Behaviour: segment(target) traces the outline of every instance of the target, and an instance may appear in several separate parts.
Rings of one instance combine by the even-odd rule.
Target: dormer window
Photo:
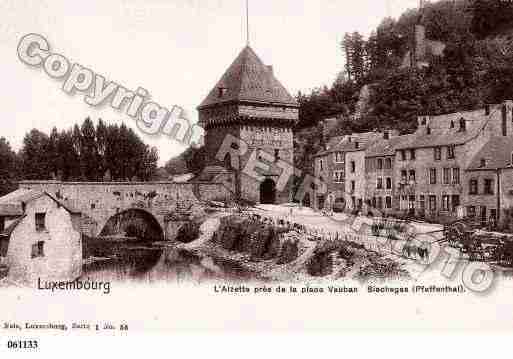
[[[228,89],[223,87],[218,87],[218,97],[221,98],[225,96],[227,92]]]

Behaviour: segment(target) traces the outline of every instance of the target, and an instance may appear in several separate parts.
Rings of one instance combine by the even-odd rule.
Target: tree
[[[15,183],[18,174],[16,169],[17,165],[17,156],[12,150],[8,141],[2,136],[0,139],[0,196],[4,195],[15,189],[16,186]]]
[[[45,134],[35,129],[34,129],[24,136],[22,152],[23,174],[24,179],[45,180],[50,179],[50,171],[51,167],[48,154],[49,152],[49,137]]]

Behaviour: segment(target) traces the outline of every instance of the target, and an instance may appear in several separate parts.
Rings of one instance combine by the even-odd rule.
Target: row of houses
[[[413,134],[401,135],[394,131],[358,133],[331,138],[325,148],[314,156],[315,163],[314,168],[316,177],[326,184],[328,191],[314,191],[313,207],[319,209],[330,206],[359,209],[366,205],[391,215],[400,213],[426,217],[449,218],[471,216],[483,222],[503,220],[513,204],[513,100],[495,105],[488,105],[482,109],[436,116],[419,115],[417,129]]]

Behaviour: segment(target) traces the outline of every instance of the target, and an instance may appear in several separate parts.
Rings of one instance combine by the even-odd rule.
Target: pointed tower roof
[[[241,52],[206,98],[203,101],[197,109],[200,109],[223,103],[244,101],[254,103],[275,104],[298,107],[296,100],[291,96],[285,88],[275,77],[271,66],[266,66],[248,45]]]

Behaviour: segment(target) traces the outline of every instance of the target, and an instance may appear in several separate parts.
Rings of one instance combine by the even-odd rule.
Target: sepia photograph
[[[264,0],[116,0],[110,1],[0,0],[1,110],[0,165],[0,352],[38,351],[44,335],[70,336],[204,331],[269,332],[454,330],[512,332],[513,322],[513,2],[508,0]]]

